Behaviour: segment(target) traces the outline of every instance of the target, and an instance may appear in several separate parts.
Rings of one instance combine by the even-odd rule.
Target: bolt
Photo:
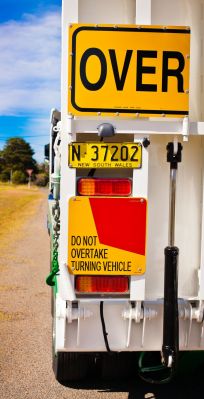
[[[142,268],[138,268],[137,270],[139,273],[142,272]]]
[[[72,86],[69,86],[69,90],[72,90]]]
[[[166,116],[165,113],[161,113],[163,114],[160,116],[165,117]]]
[[[116,112],[116,116],[119,116],[119,112]]]
[[[183,142],[188,142],[188,138],[189,139],[187,135],[184,135],[183,138]]]
[[[190,59],[190,55],[188,53],[186,56],[187,59]]]
[[[71,53],[68,55],[72,56],[75,54]]]
[[[184,91],[186,92],[184,93],[189,94],[189,90],[188,89]]]
[[[100,116],[101,114],[101,112],[99,112],[96,114]]]
[[[143,143],[142,143],[144,148],[147,148],[150,144],[150,140],[148,138],[144,138]]]
[[[136,117],[139,117],[140,114],[138,113],[136,113]]]

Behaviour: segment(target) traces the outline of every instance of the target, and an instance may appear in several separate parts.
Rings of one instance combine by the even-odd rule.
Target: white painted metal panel
[[[64,132],[71,130],[75,133],[82,131],[95,131],[102,118],[94,119],[81,118],[74,120],[66,118],[67,108],[67,48],[68,44],[67,33],[67,27],[70,22],[93,23],[134,23],[137,10],[136,20],[147,22],[151,19],[153,24],[186,24],[192,27],[194,38],[192,44],[193,55],[192,62],[199,64],[196,60],[200,57],[200,40],[195,47],[194,42],[200,33],[202,11],[201,6],[202,1],[196,0],[192,4],[191,0],[168,1],[154,0],[150,8],[150,2],[146,0],[146,9],[141,9],[141,1],[136,2],[131,0],[122,1],[108,1],[98,2],[91,0],[71,0],[64,2],[63,19],[63,37],[62,88],[62,126],[63,130],[62,141],[62,164],[67,166],[67,146],[69,139],[74,140]],[[192,279],[192,273],[196,274],[199,266],[200,237],[201,185],[200,175],[202,154],[200,144],[197,138],[184,145],[184,161],[179,168],[179,186],[177,200],[177,216],[178,224],[176,236],[178,244],[181,248],[180,255],[180,291],[183,296],[197,296],[197,279],[194,277],[194,284],[187,284],[188,278]],[[147,283],[146,295],[154,298],[163,294],[163,250],[167,242],[168,218],[168,209],[169,167],[166,163],[166,143],[173,138],[171,136],[151,138],[149,173],[149,217]],[[116,127],[118,132],[135,133],[139,135],[162,133],[181,133],[183,129],[182,121],[160,121],[120,120],[110,120]],[[66,262],[67,226],[67,201],[70,196],[75,194],[74,190],[75,172],[63,166],[62,171],[61,189],[62,213],[62,226],[63,236],[61,248],[61,261]],[[198,110],[200,102],[200,84],[193,85],[193,109]],[[204,133],[202,123],[196,124],[190,123],[190,133],[196,134]],[[190,214],[188,223],[190,227],[184,235],[183,229],[185,214]],[[191,183],[191,199],[186,200],[190,179]],[[186,247],[185,241],[191,242],[193,247],[190,252]],[[191,71],[193,75],[200,76],[198,72],[193,66]],[[186,241],[183,240],[186,234]],[[198,78],[193,80],[197,82]]]
[[[183,143],[182,163],[178,165],[177,195],[176,204],[176,227],[175,244],[180,248],[179,265],[179,297],[194,297],[198,295],[198,270],[200,265],[201,219],[202,183],[203,151],[201,137],[190,137],[188,142]],[[163,297],[164,248],[167,246],[168,240],[169,189],[169,165],[166,161],[166,146],[168,142],[173,140],[173,136],[155,136],[151,138],[151,145],[149,149],[149,185],[148,202],[149,206],[148,227],[148,244],[147,251],[148,257],[146,279],[146,298]]]
[[[197,297],[199,292],[198,273],[200,262],[204,260],[201,238],[201,230],[203,238],[204,225],[202,221],[203,207],[203,174],[204,170],[203,155],[203,138],[198,136],[204,134],[204,109],[202,104],[203,98],[203,43],[202,39],[204,22],[203,16],[204,4],[203,0],[138,0],[105,0],[101,1],[91,0],[65,0],[63,4],[62,73],[61,107],[62,115],[62,147],[61,202],[60,274],[59,283],[60,296],[65,299],[73,300],[72,276],[69,280],[66,267],[67,251],[68,199],[75,194],[76,171],[68,168],[67,147],[69,142],[75,139],[75,134],[85,132],[96,133],[98,125],[102,122],[102,118],[79,118],[73,119],[67,117],[68,57],[68,36],[67,32],[68,24],[72,22],[89,23],[107,23],[119,24],[148,23],[166,25],[189,25],[192,31],[191,54],[191,62],[190,111],[191,120],[189,131],[195,137],[190,137],[189,141],[184,143],[183,160],[178,169],[178,180],[176,218],[176,244],[180,248],[179,271],[179,296],[190,299]],[[141,138],[149,135],[152,143],[148,149],[149,155],[148,197],[149,205],[146,286],[145,297],[153,300],[163,297],[164,250],[168,240],[169,175],[169,166],[166,161],[166,144],[173,139],[173,135],[178,134],[178,138],[181,142],[184,134],[182,121],[153,120],[142,120],[136,119],[128,120],[116,118],[110,120],[106,118],[104,122],[113,123],[118,133],[134,134]],[[93,309],[93,318],[81,321],[81,342],[77,350],[105,350],[100,321],[98,304],[89,305],[88,301],[85,307]],[[128,321],[124,321],[121,315],[124,305],[112,303],[104,307],[107,329],[110,333],[110,345],[114,349],[123,350],[127,335]],[[151,305],[159,311],[157,317],[153,320],[147,322],[144,344],[144,350],[160,350],[162,337],[162,305]],[[77,320],[66,327],[65,346],[67,350],[76,350]],[[134,321],[129,350],[141,350],[142,323],[137,325]],[[201,325],[194,320],[189,348],[194,349],[199,348]],[[144,287],[144,280],[137,281],[133,279],[131,289],[134,293],[133,299],[143,299]],[[180,330],[181,348],[185,349],[185,342],[189,327],[189,320],[181,322],[182,329]],[[202,270],[200,298],[204,298],[204,274]],[[90,334],[90,326],[94,332],[95,340]],[[115,336],[115,325],[120,333]]]
[[[79,0],[79,23],[94,23],[101,24],[99,23],[112,24],[135,24],[135,0],[102,0],[104,1],[96,0]]]
[[[117,302],[109,301],[104,304],[104,315],[109,344],[111,350],[120,351],[127,351],[160,350],[162,343],[162,302],[145,302],[145,306],[149,307],[156,312],[156,317],[151,320],[148,317],[145,322],[145,327],[143,330],[143,321],[137,323],[133,319],[131,330],[129,344],[128,341],[128,328],[129,320],[122,317],[124,311],[128,306],[128,301],[123,301]],[[84,312],[90,312],[91,316],[87,318],[81,318],[79,323],[77,318],[70,323],[62,316],[63,306],[61,310],[61,317],[59,317],[58,324],[59,333],[57,338],[56,349],[63,349],[63,339],[65,339],[64,344],[64,349],[70,351],[87,352],[85,351],[95,352],[106,351],[101,325],[100,314],[100,308],[99,301],[94,300],[91,302],[85,301],[81,301],[81,307]],[[202,323],[199,323],[195,320],[192,321],[192,326],[188,319],[186,320],[180,320],[180,330],[179,332],[180,350],[196,350],[204,348],[204,343],[201,337]],[[65,336],[64,333],[64,323],[66,323]]]
[[[60,208],[61,206],[60,222],[61,228],[59,253],[60,267],[59,292],[63,299],[67,299],[74,300],[74,293],[72,287],[72,277],[69,277],[66,265],[67,261],[68,226],[68,200],[70,197],[75,195],[76,170],[68,168],[68,143],[75,138],[74,132],[72,135],[68,134],[73,131],[72,124],[72,118],[67,117],[67,98],[68,76],[68,25],[72,22],[78,22],[78,0],[67,0],[63,2],[62,17],[62,49],[61,72],[61,115],[62,119],[61,146],[61,173],[60,196]]]

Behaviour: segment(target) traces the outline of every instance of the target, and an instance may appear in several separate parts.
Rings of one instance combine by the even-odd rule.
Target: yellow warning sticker
[[[133,275],[140,275],[144,273],[146,260],[145,252],[146,240],[146,201],[143,199],[125,198],[102,198],[75,197],[70,199],[69,204],[69,223],[68,246],[68,266],[70,274]],[[137,219],[137,225],[134,224]]]

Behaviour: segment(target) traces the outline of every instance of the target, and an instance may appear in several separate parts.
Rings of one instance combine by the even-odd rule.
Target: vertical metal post
[[[169,143],[167,146],[167,160],[170,164],[170,189],[169,212],[169,231],[168,246],[164,249],[165,259],[164,288],[164,305],[163,328],[162,362],[165,366],[174,368],[176,367],[179,348],[179,330],[178,307],[178,261],[179,249],[173,245],[175,245],[175,216],[176,194],[176,179],[178,162],[181,162],[181,156],[182,146],[179,142],[177,146],[173,143]]]
[[[199,292],[198,294],[200,301],[204,301],[204,170],[203,168],[202,177],[202,197],[201,216],[201,252],[200,261],[199,280]],[[204,168],[204,164],[203,162],[203,166]]]
[[[136,24],[140,24],[147,25],[151,24],[151,0],[136,0]]]
[[[62,43],[61,88],[61,174],[60,197],[61,219],[60,229],[59,258],[60,274],[58,277],[58,289],[60,297],[66,300],[75,300],[74,284],[74,280],[73,276],[69,275],[67,265],[67,253],[68,231],[68,219],[69,215],[68,210],[68,202],[69,198],[75,195],[76,173],[75,169],[67,167],[68,151],[68,144],[76,139],[75,133],[75,126],[74,128],[75,121],[72,115],[68,115],[68,63],[69,57],[68,50],[69,46],[68,39],[69,41],[68,33],[69,25],[75,23],[79,23],[79,0],[62,0]]]
[[[170,185],[169,204],[169,234],[168,245],[172,247],[174,246],[175,238],[175,214],[176,194],[176,181],[177,169],[170,169]]]
[[[28,183],[28,187],[30,190],[31,186],[31,176],[29,174]]]
[[[148,170],[149,156],[147,148],[143,148],[143,173],[141,173],[141,170],[133,169],[133,196],[142,196],[146,198],[148,193]],[[136,0],[136,10],[135,23],[138,25],[151,25],[151,0]],[[131,276],[130,289],[130,297],[131,301],[143,301],[145,298],[145,275],[141,276]],[[138,142],[138,135],[134,135],[134,141]],[[141,186],[142,188],[142,195],[141,192]],[[137,191],[139,186],[139,192]],[[140,180],[138,184],[138,179]]]

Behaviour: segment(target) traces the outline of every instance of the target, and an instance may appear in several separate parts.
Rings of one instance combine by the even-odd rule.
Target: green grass
[[[5,184],[0,183],[0,249],[3,249],[8,243],[11,239],[11,237],[19,233],[24,222],[35,213],[37,205],[41,199],[45,195],[39,189],[35,187],[30,189],[26,186],[16,186]]]

